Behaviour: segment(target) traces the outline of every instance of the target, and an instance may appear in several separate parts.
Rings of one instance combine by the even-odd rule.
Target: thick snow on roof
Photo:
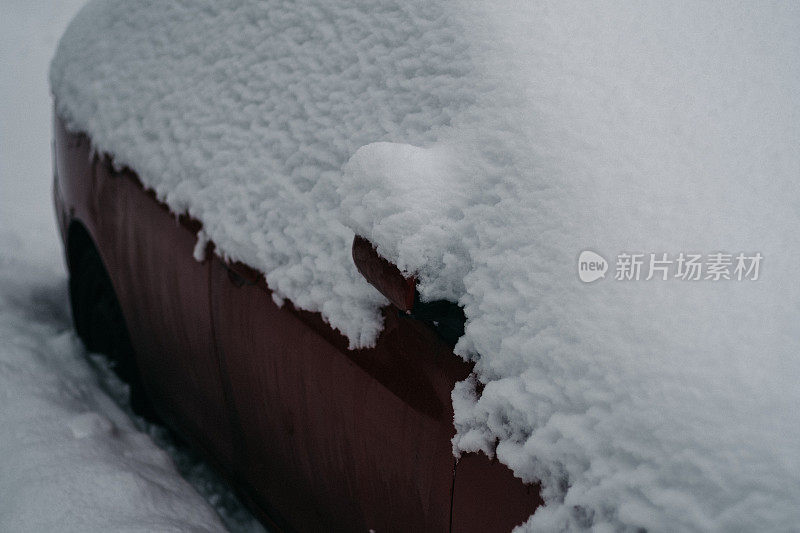
[[[542,480],[547,503],[526,525],[535,530],[642,527],[654,530],[790,530],[800,521],[800,389],[795,385],[800,372],[800,287],[797,282],[800,175],[800,33],[800,9],[790,2],[765,5],[624,3],[613,6],[581,3],[451,2],[137,2],[116,0],[90,3],[66,32],[50,73],[58,109],[73,128],[88,131],[99,150],[113,153],[119,165],[130,165],[174,210],[198,217],[220,253],[263,269],[273,290],[303,308],[318,311],[357,346],[371,343],[381,327],[376,308],[385,301],[357,275],[348,256],[353,230],[372,240],[382,254],[420,276],[423,298],[451,298],[463,304],[469,322],[456,351],[477,361],[476,377],[455,387],[456,452],[481,450],[495,454],[525,480]],[[759,280],[684,281],[679,279],[645,281],[650,253],[682,253],[763,255]],[[605,278],[587,285],[577,278],[577,259],[582,250],[596,251],[611,264]],[[646,254],[641,281],[613,280],[617,258],[623,252]]]
[[[305,309],[319,312],[357,345],[371,344],[382,326],[376,308],[385,300],[359,276],[350,259],[353,232],[337,221],[339,206],[333,187],[344,163],[361,145],[380,140],[425,144],[434,141],[437,131],[472,100],[471,88],[461,81],[470,66],[464,47],[454,50],[457,28],[448,28],[442,8],[423,2],[312,2],[308,3],[219,1],[194,3],[113,1],[89,3],[64,36],[52,67],[51,80],[59,110],[73,128],[89,131],[98,149],[111,152],[120,165],[130,165],[151,188],[177,212],[186,211],[203,222],[205,232],[222,254],[264,270],[271,289]]]

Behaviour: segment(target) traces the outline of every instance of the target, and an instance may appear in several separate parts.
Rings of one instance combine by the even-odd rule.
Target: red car
[[[398,269],[381,258],[366,240],[356,237],[352,256],[360,272],[394,304],[383,309],[385,326],[374,349],[349,350],[347,340],[315,314],[274,303],[264,277],[246,264],[228,263],[210,252],[201,263],[192,256],[201,222],[174,214],[141,184],[134,170],[114,171],[111,154],[93,155],[87,135],[67,130],[59,116],[55,116],[55,204],[69,270],[72,307],[76,330],[90,350],[107,353],[115,360],[119,373],[131,382],[133,406],[141,411],[150,405],[160,417],[215,464],[268,526],[279,530],[414,531],[507,531],[526,520],[541,502],[537,486],[525,486],[506,467],[481,455],[453,457],[451,439],[454,434],[451,392],[455,383],[467,377],[472,367],[451,352],[464,318],[459,308],[445,302],[422,304],[415,295],[414,279],[405,279]]]

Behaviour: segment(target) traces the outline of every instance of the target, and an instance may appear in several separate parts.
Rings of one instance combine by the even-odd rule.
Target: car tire
[[[158,418],[146,395],[135,361],[134,353],[123,315],[109,276],[96,249],[91,246],[85,246],[78,252],[70,263],[69,290],[73,321],[77,333],[88,351],[105,355],[117,376],[130,386],[130,404],[134,413],[152,422],[158,422]]]

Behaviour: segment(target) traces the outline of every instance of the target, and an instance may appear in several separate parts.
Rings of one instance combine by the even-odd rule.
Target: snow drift
[[[318,311],[356,346],[370,345],[381,328],[377,308],[386,301],[359,277],[348,256],[354,230],[375,242],[382,254],[419,278],[423,298],[451,298],[464,306],[468,322],[456,352],[476,361],[476,376],[455,388],[455,453],[480,450],[497,456],[524,480],[541,480],[547,504],[524,526],[533,529],[787,531],[800,522],[800,391],[798,250],[800,33],[800,8],[788,2],[764,5],[625,3],[608,6],[574,3],[460,2],[229,2],[168,3],[110,0],[93,2],[81,12],[63,38],[50,73],[58,110],[72,128],[89,131],[98,150],[113,153],[117,164],[131,166],[171,209],[196,216],[220,253],[263,270],[272,289],[304,309]],[[618,253],[759,252],[765,259],[759,281],[600,281],[587,286],[576,277],[576,257],[588,248],[612,260]]]

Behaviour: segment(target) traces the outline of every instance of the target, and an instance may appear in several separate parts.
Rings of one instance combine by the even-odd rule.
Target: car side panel
[[[455,382],[467,376],[472,368],[458,359],[426,326],[389,308],[385,309],[385,328],[375,349],[348,351],[346,340],[324,323],[318,314],[294,310],[289,302],[279,308],[272,300],[262,275],[237,277],[216,257],[200,264],[192,255],[199,223],[171,214],[129,171],[114,172],[107,160],[92,155],[90,141],[85,135],[68,132],[57,116],[54,123],[55,202],[64,241],[71,223],[80,222],[96,244],[117,292],[149,393],[166,422],[183,433],[245,490],[249,500],[273,518],[281,515],[298,530],[446,531],[449,527],[453,479],[451,390]],[[481,456],[469,455],[460,460],[456,472],[453,531],[503,531],[522,521],[539,503],[535,487],[526,487],[504,467]]]
[[[140,190],[130,176],[117,177],[118,188],[109,194],[124,201],[119,212],[123,213],[116,236],[118,253],[123,257],[116,275],[121,287],[120,296],[131,308],[133,337],[138,361],[152,400],[176,426],[207,450],[213,450],[218,459],[230,468],[235,462],[234,433],[227,407],[211,325],[209,298],[209,265],[195,260],[192,253],[197,239],[191,229],[180,224],[177,219]]]
[[[465,455],[459,459],[456,468],[456,479],[454,488],[452,533],[482,533],[491,531],[508,532],[518,525],[524,523],[542,502],[538,485],[523,485],[520,479],[515,477],[510,469],[496,460],[490,460],[482,452]]]
[[[81,136],[70,134],[58,120],[56,126],[56,147],[60,189],[70,219],[83,223],[96,244],[113,284],[123,312],[146,389],[159,413],[173,426],[228,468],[232,468],[235,460],[233,429],[226,404],[212,335],[209,300],[209,264],[197,262],[191,255],[197,238],[191,225],[183,224],[141,186],[136,176],[130,171],[115,172],[107,158],[90,157],[88,143],[81,142]]]
[[[259,502],[269,502],[287,522],[300,531],[448,531],[454,460],[450,447],[453,430],[450,395],[454,382],[467,376],[470,367],[454,357],[426,326],[386,308],[385,328],[375,349],[348,351],[346,341],[321,320],[318,314],[294,311],[290,303],[278,308],[261,278],[255,285],[236,285],[224,264],[215,258],[212,268],[212,298],[215,329],[226,371],[231,381],[235,407],[242,425],[249,470],[244,473]]]

